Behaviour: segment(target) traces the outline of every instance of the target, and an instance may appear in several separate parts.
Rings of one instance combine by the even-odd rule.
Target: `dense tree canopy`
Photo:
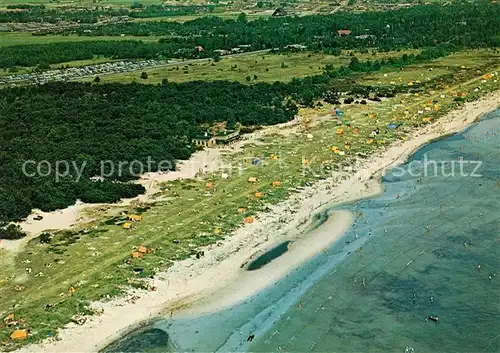
[[[135,84],[123,85],[119,84],[97,85],[78,83],[58,83],[20,88],[3,89],[0,104],[0,122],[3,127],[0,131],[0,220],[19,219],[29,214],[32,208],[51,210],[68,206],[78,199],[87,202],[112,202],[124,197],[132,197],[143,191],[143,187],[126,181],[144,172],[173,167],[175,159],[187,159],[195,149],[191,142],[192,138],[201,133],[201,127],[217,122],[231,120],[246,125],[263,125],[284,122],[293,118],[297,111],[296,107],[285,99],[283,85],[256,84],[251,86],[226,82],[191,82],[181,84],[171,83],[155,86]],[[68,171],[67,175],[56,177],[55,170],[57,165]],[[105,181],[90,180],[95,176],[106,176]]]

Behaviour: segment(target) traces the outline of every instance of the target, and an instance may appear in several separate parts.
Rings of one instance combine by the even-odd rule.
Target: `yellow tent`
[[[337,153],[340,151],[338,147],[334,146],[332,146],[331,149],[332,152]]]
[[[278,156],[276,154],[272,154],[271,157],[272,160],[278,160]]]
[[[69,295],[70,294],[72,294],[76,293],[76,289],[75,288],[71,286],[68,290]]]
[[[142,216],[133,214],[134,215],[129,215],[128,218],[130,221],[137,222],[142,220]]]
[[[371,119],[375,117],[375,114],[373,113],[371,113],[367,116]]]
[[[246,211],[246,208],[244,208],[240,207],[239,209],[238,207],[238,213],[242,213]]]
[[[215,227],[214,230],[214,234],[220,234],[221,233],[221,229],[219,227]]]
[[[132,224],[129,222],[127,222],[123,224],[123,229],[131,229]]]
[[[256,198],[260,198],[263,197],[263,193],[261,192],[256,192],[255,195]]]
[[[142,246],[139,246],[138,251],[139,252],[143,254],[147,254],[148,253],[148,249],[144,246],[140,245]]]
[[[26,339],[28,336],[28,332],[26,329],[22,329],[20,330],[16,330],[11,334],[10,338],[13,340],[17,340]]]
[[[372,139],[368,139],[366,143],[368,144],[372,144],[374,140]]]
[[[257,182],[257,178],[255,177],[249,177],[248,180],[248,182],[254,183]]]
[[[303,159],[302,164],[304,165],[308,165],[309,164],[309,160],[307,159]]]
[[[338,128],[336,131],[337,136],[338,135],[342,135],[343,133],[343,129],[342,128]]]
[[[432,119],[428,117],[424,117],[423,120],[423,122],[427,122],[428,123],[432,121]]]

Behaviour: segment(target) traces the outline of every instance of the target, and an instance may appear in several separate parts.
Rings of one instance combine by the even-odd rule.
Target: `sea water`
[[[243,351],[262,352],[498,352],[500,347],[500,133],[500,110],[495,110],[463,132],[431,143],[420,149],[404,164],[393,169],[383,177],[384,192],[376,197],[345,205],[336,206],[331,209],[348,209],[356,214],[356,220],[340,241],[276,283],[245,301],[221,311],[197,317],[160,320],[145,331],[134,333],[106,351],[162,351],[225,352]],[[255,336],[252,342],[247,341],[250,334]]]

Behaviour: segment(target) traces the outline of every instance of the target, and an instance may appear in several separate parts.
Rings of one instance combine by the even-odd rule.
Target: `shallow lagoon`
[[[500,345],[500,250],[500,133],[500,109],[463,132],[432,143],[418,150],[406,164],[394,169],[382,178],[386,191],[374,198],[332,208],[349,209],[357,214],[357,219],[342,240],[272,286],[239,305],[202,317],[158,321],[149,328],[158,330],[143,334],[139,332],[126,338],[117,346],[109,347],[108,351],[172,351],[172,344],[180,351],[207,352],[251,351],[256,352],[404,352],[407,346],[418,352],[498,352]],[[430,316],[439,316],[439,323],[426,319]],[[255,335],[253,342],[246,342],[250,333]],[[422,162],[428,160],[426,176]],[[152,339],[151,332],[162,339]],[[459,158],[470,162],[459,164]]]

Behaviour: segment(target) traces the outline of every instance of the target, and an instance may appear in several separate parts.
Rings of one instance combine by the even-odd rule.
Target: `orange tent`
[[[142,253],[138,252],[132,252],[132,254],[131,254],[133,259],[137,259],[142,257],[143,255]]]
[[[260,198],[263,197],[263,193],[261,192],[256,192],[255,195],[256,198]]]
[[[370,113],[369,115],[369,119],[370,117],[371,119],[375,117],[375,114],[374,113]]]
[[[254,218],[251,216],[244,218],[244,223],[249,224],[254,222]]]
[[[302,164],[304,165],[308,165],[309,164],[309,160],[307,159],[303,159]]]
[[[207,189],[211,189],[213,187],[213,183],[211,182],[207,182],[205,186],[206,186]]]
[[[28,331],[25,329],[20,329],[22,330],[17,330],[12,333],[10,337],[13,340],[17,340],[26,339],[28,336]]]
[[[244,208],[240,207],[239,209],[238,207],[238,213],[242,213],[246,211],[246,208]]]
[[[279,187],[280,186],[280,182],[278,181],[273,181],[272,184],[273,187]]]
[[[353,130],[353,134],[359,134],[359,128],[354,128]]]
[[[139,253],[146,254],[148,253],[148,249],[144,246],[140,245],[142,246],[139,246],[138,251]]]
[[[68,289],[68,293],[71,294],[72,294],[76,293],[76,289],[72,286]]]

